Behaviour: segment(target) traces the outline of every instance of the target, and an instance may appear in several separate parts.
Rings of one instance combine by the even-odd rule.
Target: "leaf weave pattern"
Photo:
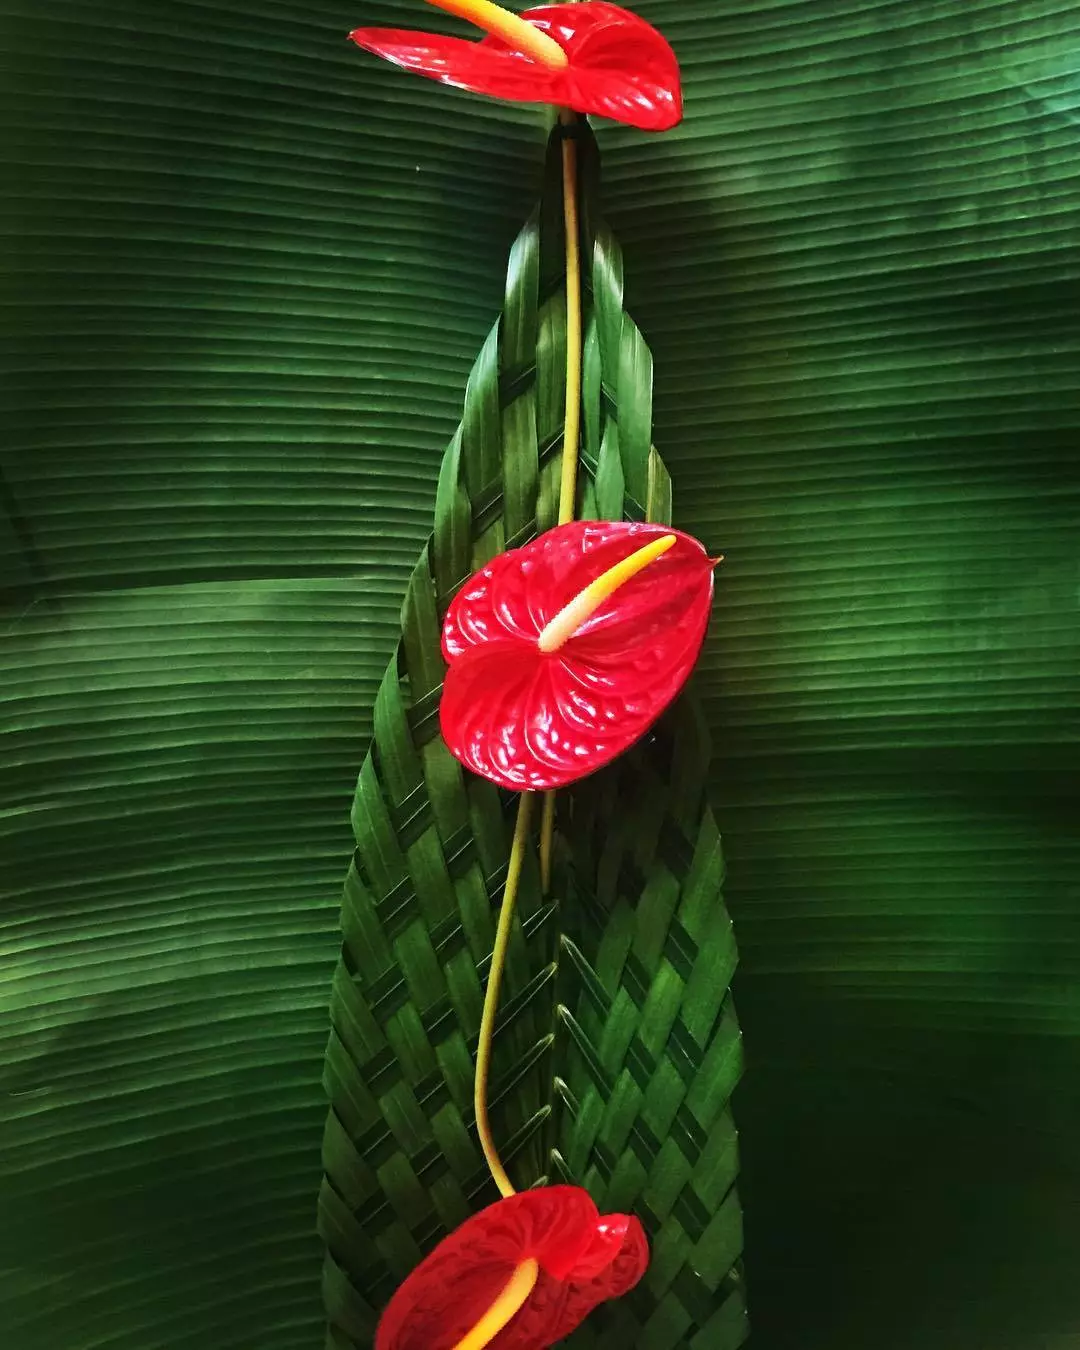
[[[516,798],[463,771],[439,738],[440,618],[461,583],[481,564],[555,524],[564,401],[565,317],[559,129],[551,136],[542,199],[511,249],[503,309],[471,370],[460,424],[446,451],[438,484],[434,530],[407,585],[399,644],[376,696],[374,740],[359,775],[352,813],[355,843],[342,906],[343,946],[333,983],[325,1081],[330,1100],[319,1211],[329,1348],[370,1347],[379,1311],[398,1284],[442,1236],[495,1196],[473,1128],[473,1062],[498,907],[505,880]],[[568,1180],[587,1186],[602,1210],[638,1213],[653,1244],[651,1269],[632,1295],[600,1308],[566,1345],[635,1347],[639,1350],[731,1350],[745,1339],[737,1139],[728,1104],[741,1070],[741,1040],[729,990],[737,953],[721,893],[724,869],[719,834],[705,794],[709,739],[692,697],[683,696],[642,743],[606,770],[561,793],[552,892],[542,897],[535,855],[526,860],[496,1037],[491,1102],[492,1124],[516,1186]],[[641,334],[623,310],[622,252],[595,210],[598,155],[590,131],[580,126],[586,316],[579,516],[669,522],[671,481],[652,443],[652,360]]]

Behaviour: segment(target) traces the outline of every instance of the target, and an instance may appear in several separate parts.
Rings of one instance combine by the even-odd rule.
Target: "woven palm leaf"
[[[475,1209],[497,1198],[472,1126],[473,1061],[498,904],[506,876],[514,800],[461,769],[439,738],[440,618],[457,587],[476,566],[554,524],[564,404],[565,311],[558,130],[549,147],[542,201],[511,249],[504,308],[469,375],[462,421],[444,456],[433,533],[411,577],[402,609],[401,639],[376,698],[374,742],[360,772],[353,813],[356,848],[344,891],[342,955],[334,978],[326,1081],[332,1104],[326,1128],[320,1212],[330,1346],[368,1346],[380,1307],[425,1251]],[[572,1339],[579,1346],[732,1347],[744,1340],[736,1138],[727,1106],[741,1066],[739,1034],[728,991],[736,950],[720,893],[723,871],[719,835],[706,799],[707,738],[691,699],[683,699],[632,753],[561,797],[553,891],[542,898],[534,849],[526,864],[495,1046],[491,1116],[517,1186],[565,1179],[586,1185],[602,1208],[637,1211],[654,1242],[652,1269],[634,1295],[603,1309]],[[623,307],[621,251],[596,213],[596,153],[590,133],[582,129],[586,259],[592,258],[583,371],[584,435],[580,512],[591,517],[669,520],[671,481],[651,441],[652,357]]]

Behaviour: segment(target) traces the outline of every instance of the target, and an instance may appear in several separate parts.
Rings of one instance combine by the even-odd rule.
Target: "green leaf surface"
[[[400,639],[376,698],[374,742],[359,774],[353,812],[356,849],[344,892],[342,957],[334,980],[325,1082],[331,1099],[320,1204],[330,1345],[370,1346],[377,1313],[427,1250],[478,1208],[499,1198],[474,1132],[473,1067],[498,903],[506,879],[516,799],[460,768],[438,734],[441,617],[460,584],[494,554],[529,540],[555,524],[565,399],[565,294],[561,145],[559,129],[552,135],[541,202],[511,249],[504,306],[469,375],[462,419],[443,460],[431,540],[408,581]],[[491,1086],[492,1124],[517,1187],[564,1180],[587,1185],[603,1212],[638,1212],[652,1240],[655,1260],[633,1296],[596,1313],[570,1344],[690,1347],[708,1333],[716,1350],[732,1350],[745,1339],[735,1136],[728,1108],[742,1062],[739,1033],[728,992],[736,951],[721,893],[724,859],[706,794],[709,738],[692,705],[683,699],[635,751],[589,781],[559,793],[552,889],[541,896],[535,846],[527,859],[495,1038]],[[597,158],[592,136],[577,128],[584,218],[587,434],[580,496],[615,519],[667,519],[671,495],[666,471],[651,444],[651,355],[624,308],[621,252],[597,213]],[[602,474],[588,441],[605,445],[617,469]],[[722,1339],[705,1330],[726,1306]]]
[[[348,802],[408,580],[431,524],[441,455],[460,417],[465,378],[501,303],[507,255],[537,189],[544,134],[537,113],[477,100],[363,59],[342,36],[361,21],[462,31],[428,6],[394,3],[2,0],[3,192],[0,571],[5,589],[0,887],[0,1342],[17,1350],[308,1350],[322,1339],[314,1213],[324,1102],[320,1081]],[[683,62],[687,121],[660,139],[602,126],[605,212],[626,253],[626,298],[655,358],[653,430],[673,479],[673,519],[726,553],[710,649],[697,679],[714,745],[713,803],[723,831],[741,959],[736,988],[750,1062],[737,1096],[755,1344],[773,1350],[1062,1350],[1078,1327],[1077,704],[1078,349],[1077,10],[1071,0],[639,0]],[[610,437],[602,491],[625,490]]]

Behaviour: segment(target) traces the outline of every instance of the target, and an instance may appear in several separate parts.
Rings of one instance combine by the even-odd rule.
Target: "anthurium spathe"
[[[644,130],[661,131],[675,126],[683,115],[679,66],[670,45],[656,29],[632,12],[604,0],[534,7],[517,16],[483,0],[431,0],[440,7],[468,18],[488,31],[480,42],[408,30],[359,28],[349,35],[356,44],[406,69],[470,91],[511,101],[546,103],[616,120]],[[528,28],[545,40],[537,45],[523,30]]]
[[[553,1186],[515,1194],[475,1214],[443,1241],[400,1286],[384,1313],[377,1331],[374,1350],[477,1350],[489,1344],[493,1350],[544,1350],[567,1337],[598,1304],[626,1293],[638,1283],[649,1262],[648,1246],[639,1221],[626,1215],[601,1216],[587,1192],[575,1186]]]
[[[677,695],[692,671],[703,642],[711,609],[714,562],[700,543],[688,535],[652,524],[579,521],[556,527],[525,547],[500,555],[466,582],[448,608],[443,629],[443,654],[448,663],[440,709],[442,734],[452,753],[469,768],[499,785],[521,791],[561,787],[602,767],[638,739]],[[607,590],[598,600],[595,591],[602,577]]]

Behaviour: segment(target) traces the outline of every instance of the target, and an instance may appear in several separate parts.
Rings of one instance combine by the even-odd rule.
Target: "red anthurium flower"
[[[677,125],[682,115],[680,75],[674,52],[659,32],[638,16],[606,0],[584,0],[580,3],[546,5],[525,11],[520,18],[555,42],[567,58],[562,66],[548,64],[493,33],[478,42],[406,30],[359,28],[349,35],[358,45],[411,71],[470,91],[512,101],[539,102],[569,107],[578,112],[606,117],[646,130],[661,131]],[[468,5],[432,1],[457,13],[466,13]]]
[[[489,1345],[495,1350],[544,1350],[567,1337],[599,1303],[621,1295],[637,1284],[648,1265],[648,1246],[639,1221],[626,1215],[601,1216],[585,1190],[572,1186],[555,1186],[521,1193],[500,1201],[467,1220],[435,1249],[399,1288],[384,1313],[376,1333],[375,1350],[451,1350]]]
[[[525,547],[500,555],[470,578],[451,603],[443,626],[443,652],[448,664],[440,710],[442,734],[450,750],[468,769],[516,791],[557,788],[595,771],[624,751],[647,730],[684,685],[700,653],[711,609],[714,561],[694,538],[656,525],[619,522],[574,522],[553,529]]]

